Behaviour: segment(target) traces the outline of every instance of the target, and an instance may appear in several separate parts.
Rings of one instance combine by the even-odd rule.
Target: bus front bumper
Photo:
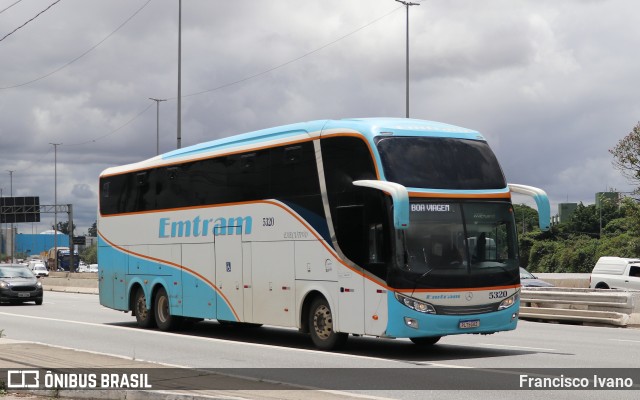
[[[390,299],[389,310],[389,319],[385,336],[400,338],[425,337],[464,334],[489,334],[501,331],[514,330],[517,326],[520,302],[518,301],[510,307],[503,310],[481,314],[463,315],[443,315],[423,313],[413,310],[403,305],[394,299]]]

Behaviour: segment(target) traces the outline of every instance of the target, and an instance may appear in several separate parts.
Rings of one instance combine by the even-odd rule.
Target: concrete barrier
[[[44,290],[66,292],[81,293],[98,294],[98,274],[86,272],[81,273],[59,272],[50,272],[49,276],[41,278]]]
[[[567,321],[590,324],[600,324],[616,326],[640,326],[640,291],[612,290],[573,288],[564,288],[552,287],[550,288],[523,288],[521,295],[521,304],[520,317],[524,319],[530,319],[550,321]]]
[[[534,275],[540,279],[548,282],[552,284],[557,287],[572,288],[589,288],[590,273],[534,273]]]

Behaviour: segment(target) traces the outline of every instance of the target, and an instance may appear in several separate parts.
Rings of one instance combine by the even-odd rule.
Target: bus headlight
[[[434,306],[430,304],[425,302],[396,292],[395,296],[398,301],[408,307],[414,310],[422,313],[426,313],[435,314],[436,312]]]
[[[502,310],[510,307],[514,305],[519,298],[520,294],[518,290],[515,294],[506,299],[501,302],[498,308],[498,310]]]

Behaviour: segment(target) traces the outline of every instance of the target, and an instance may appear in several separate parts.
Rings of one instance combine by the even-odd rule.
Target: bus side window
[[[229,201],[248,201],[269,198],[269,150],[262,150],[249,153],[226,156],[227,173],[228,183],[227,188],[230,192]]]
[[[382,223],[377,223],[375,224],[369,224],[369,263],[378,263],[382,261],[383,229]]]
[[[271,194],[274,198],[288,200],[294,199],[298,203],[302,201],[308,202],[301,198],[304,196],[319,196],[320,191],[318,179],[314,148],[312,142],[306,142],[298,145],[283,147],[278,147],[271,149],[271,174],[270,178]],[[312,211],[321,213],[322,207],[321,200],[317,199],[318,204],[312,207]]]
[[[154,191],[150,190],[150,183],[149,185],[150,175],[152,170],[146,171],[137,173],[135,177],[136,181],[135,198],[135,211],[146,211],[155,208],[155,196]]]
[[[302,156],[302,146],[298,145],[299,146],[294,146],[288,147],[284,149],[284,160],[283,160],[285,165],[290,165],[299,162]]]
[[[367,179],[376,179],[375,167],[367,143],[360,138],[339,136],[322,139],[321,145],[327,191],[335,234],[341,250],[350,260],[379,277],[386,278],[386,266],[389,256],[390,239],[384,235],[386,219],[384,195],[373,189],[357,187],[351,183],[356,180]]]

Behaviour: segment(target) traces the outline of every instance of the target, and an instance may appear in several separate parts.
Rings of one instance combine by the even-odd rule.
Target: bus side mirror
[[[354,186],[373,188],[384,192],[388,194],[392,197],[393,205],[393,219],[395,229],[401,230],[405,230],[409,228],[409,198],[407,189],[402,185],[392,182],[373,180],[359,180],[352,182]]]
[[[526,195],[532,197],[535,201],[538,209],[539,221],[539,226],[541,230],[546,231],[550,229],[550,204],[546,192],[541,189],[529,186],[516,184],[508,184],[509,188],[511,192]]]

